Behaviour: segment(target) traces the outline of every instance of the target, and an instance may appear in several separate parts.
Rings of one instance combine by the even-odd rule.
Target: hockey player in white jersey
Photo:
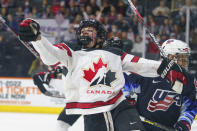
[[[136,56],[130,55],[120,50],[113,48],[101,49],[103,43],[106,38],[106,33],[104,29],[101,24],[97,21],[93,19],[85,20],[81,22],[79,28],[77,32],[78,39],[80,44],[82,44],[83,49],[79,51],[74,51],[65,44],[61,43],[55,46],[54,46],[45,38],[41,34],[39,30],[39,24],[35,21],[30,19],[26,19],[20,23],[19,34],[20,39],[26,42],[31,41],[35,49],[38,51],[43,62],[48,65],[53,65],[60,62],[68,69],[68,75],[67,79],[69,87],[65,89],[66,99],[66,114],[74,114],[85,115],[87,119],[92,121],[85,122],[85,131],[110,131],[119,131],[142,130],[140,126],[132,126],[137,124],[138,120],[134,121],[133,122],[133,118],[137,117],[131,110],[132,106],[126,101],[123,95],[121,90],[124,85],[125,80],[122,72],[133,72],[146,77],[154,77],[158,76],[157,72],[160,62],[139,58]],[[106,76],[98,83],[98,79],[92,81],[99,71],[100,67],[105,67],[107,70]],[[180,72],[182,71],[179,68],[176,69]],[[166,63],[163,63],[162,67],[166,65]],[[94,120],[98,121],[96,124]]]

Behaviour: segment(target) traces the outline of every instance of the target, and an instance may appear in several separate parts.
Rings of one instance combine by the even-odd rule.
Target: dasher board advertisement
[[[32,78],[18,78],[4,77],[0,77],[0,111],[13,112],[26,112],[45,113],[59,113],[65,105],[65,103],[64,99],[58,98],[49,97],[42,94],[38,88],[34,85]]]

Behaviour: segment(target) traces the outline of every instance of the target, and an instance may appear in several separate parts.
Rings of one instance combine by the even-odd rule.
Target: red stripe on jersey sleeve
[[[134,56],[132,60],[130,61],[133,62],[137,63],[139,61],[139,57],[135,56]]]
[[[66,49],[67,51],[68,56],[72,56],[70,49],[68,48],[66,44],[60,43],[56,45],[54,43],[54,46],[58,47],[60,49]]]
[[[121,57],[122,62],[125,57],[127,53],[125,51]]]
[[[51,65],[53,68],[62,63],[60,62],[57,63],[53,65]]]
[[[71,103],[67,103],[66,106],[67,109],[77,108],[86,109],[94,108],[104,106],[113,104],[121,97],[122,93],[122,91],[120,91],[115,97],[105,102],[103,101],[99,101],[92,103],[77,103],[79,102]]]

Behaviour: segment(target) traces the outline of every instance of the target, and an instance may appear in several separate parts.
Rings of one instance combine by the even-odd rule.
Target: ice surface
[[[56,120],[58,116],[59,115],[43,114],[39,114],[21,113],[7,113],[1,112],[0,115],[0,131],[55,131],[56,124]],[[83,119],[81,118],[68,130],[71,131],[83,131]],[[196,120],[192,126],[192,130],[190,131],[197,131],[197,122]]]

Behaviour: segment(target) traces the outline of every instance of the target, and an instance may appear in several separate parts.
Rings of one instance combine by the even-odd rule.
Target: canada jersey
[[[127,77],[132,81],[132,82],[140,84],[141,91],[137,96],[137,102],[136,106],[138,111],[140,115],[152,121],[165,125],[169,127],[173,127],[173,126],[177,121],[181,114],[181,108],[183,105],[184,99],[183,95],[177,93],[171,89],[171,85],[165,80],[160,77],[152,78],[147,78],[139,76],[139,75],[132,74]],[[192,79],[194,78],[190,78],[187,80],[191,80],[190,84],[187,85],[185,93],[189,99],[194,100],[195,100],[195,88],[193,84],[192,83]]]
[[[59,62],[65,66],[68,70],[67,76],[65,81],[67,85],[65,90],[66,100],[66,106],[68,114],[90,114],[104,112],[109,111],[116,107],[119,103],[125,99],[122,93],[121,89],[124,85],[125,82],[124,77],[122,72],[125,71],[135,72],[136,73],[145,76],[158,76],[156,71],[160,63],[152,60],[148,60],[131,55],[129,55],[115,48],[102,50],[103,49],[90,49],[86,50],[74,51],[65,44],[61,43],[55,46],[54,46],[44,38],[42,36],[42,40],[33,43],[34,48],[38,51],[43,62],[48,65],[53,65]]]

